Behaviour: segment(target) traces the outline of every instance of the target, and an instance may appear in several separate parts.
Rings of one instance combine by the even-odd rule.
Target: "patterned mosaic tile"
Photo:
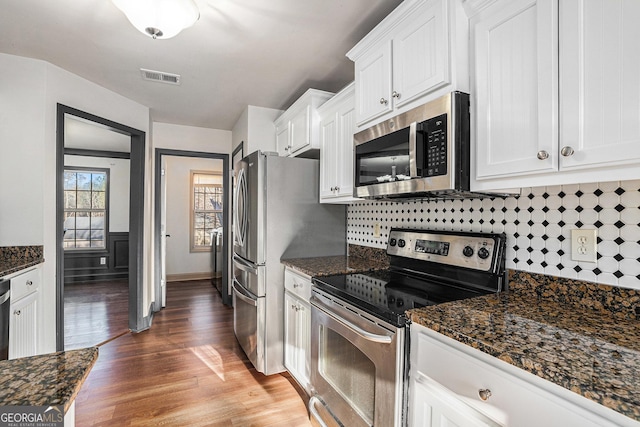
[[[347,208],[347,236],[349,244],[385,248],[390,230],[397,227],[423,229],[507,233],[507,268],[640,290],[640,180],[627,181],[527,188],[523,189],[519,197],[456,200],[408,201],[365,201],[352,204]],[[572,261],[570,237],[572,229],[597,229],[597,263]],[[381,225],[381,237],[372,236],[375,222]]]

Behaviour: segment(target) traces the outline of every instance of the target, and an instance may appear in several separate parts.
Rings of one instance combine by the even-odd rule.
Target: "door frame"
[[[115,132],[130,136],[131,140],[130,149],[130,199],[129,222],[129,270],[128,275],[129,297],[128,305],[129,329],[134,332],[139,332],[149,327],[150,321],[150,316],[145,319],[143,315],[143,267],[144,245],[144,184],[145,162],[145,132],[75,108],[58,103],[56,117],[56,262],[56,351],[64,351],[64,252],[63,245],[64,207],[63,203],[64,173],[65,115],[69,114],[104,126]]]
[[[155,148],[154,195],[154,291],[156,296],[152,308],[155,313],[162,309],[161,293],[161,236],[162,232],[161,227],[161,196],[160,192],[162,175],[162,156],[171,156],[201,158],[223,160],[222,170],[223,190],[224,193],[223,198],[224,202],[223,207],[223,228],[224,232],[223,237],[222,255],[224,260],[222,272],[222,302],[226,305],[231,305],[231,298],[228,294],[228,282],[229,270],[228,263],[229,255],[228,238],[230,231],[229,219],[230,205],[230,194],[231,192],[229,174],[229,154]]]

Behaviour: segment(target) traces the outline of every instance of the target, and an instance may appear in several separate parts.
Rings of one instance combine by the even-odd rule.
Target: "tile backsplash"
[[[527,188],[523,188],[519,197],[456,200],[364,201],[351,204],[347,210],[347,239],[350,244],[386,248],[390,228],[406,228],[507,233],[507,268],[636,289],[640,289],[640,180],[627,181]],[[597,263],[571,261],[571,229],[597,229]],[[374,224],[380,223],[380,237],[374,237]]]

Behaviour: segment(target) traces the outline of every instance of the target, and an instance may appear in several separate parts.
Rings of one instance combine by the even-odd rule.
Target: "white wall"
[[[166,242],[166,272],[168,276],[201,273],[212,273],[211,252],[190,252],[190,234],[191,198],[190,171],[205,171],[222,174],[222,160],[171,156],[165,156],[166,198],[167,207],[166,212],[166,233],[172,236]],[[220,183],[222,183],[222,175],[220,175]]]
[[[44,253],[42,299],[43,303],[41,352],[55,351],[56,333],[56,273],[55,269],[56,263],[56,120],[57,102],[144,131],[148,134],[150,122],[148,108],[46,62],[0,53],[0,177],[3,183],[0,193],[0,246],[44,245]],[[151,248],[150,240],[151,232],[150,199],[152,178],[147,167],[145,195],[145,237],[144,248]],[[152,296],[149,256],[148,249],[143,264],[143,305],[148,309]],[[150,164],[150,145],[147,139],[147,164]],[[20,183],[15,186],[5,185],[12,182]]]
[[[234,125],[232,132],[232,136],[233,140],[232,145],[234,150],[244,140],[244,156],[257,150],[268,151],[277,151],[274,120],[282,114],[282,110],[253,106],[247,106]]]
[[[109,169],[109,204],[108,223],[110,232],[129,232],[129,226],[130,163],[129,159],[110,158],[69,155],[64,155],[65,166]]]

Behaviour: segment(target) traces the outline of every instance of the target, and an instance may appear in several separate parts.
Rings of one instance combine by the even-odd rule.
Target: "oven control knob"
[[[482,259],[484,259],[488,258],[490,254],[489,251],[485,248],[483,247],[478,250],[478,257]]]
[[[405,240],[401,239],[399,239],[398,242],[398,246],[401,248],[405,247],[406,243]]]
[[[403,299],[399,298],[398,298],[396,303],[397,307],[402,307],[404,306],[404,302]]]
[[[396,246],[396,240],[395,238],[391,238],[389,242],[389,245],[392,246]]]
[[[463,255],[467,257],[471,257],[474,253],[474,249],[470,246],[465,246],[463,250]]]

